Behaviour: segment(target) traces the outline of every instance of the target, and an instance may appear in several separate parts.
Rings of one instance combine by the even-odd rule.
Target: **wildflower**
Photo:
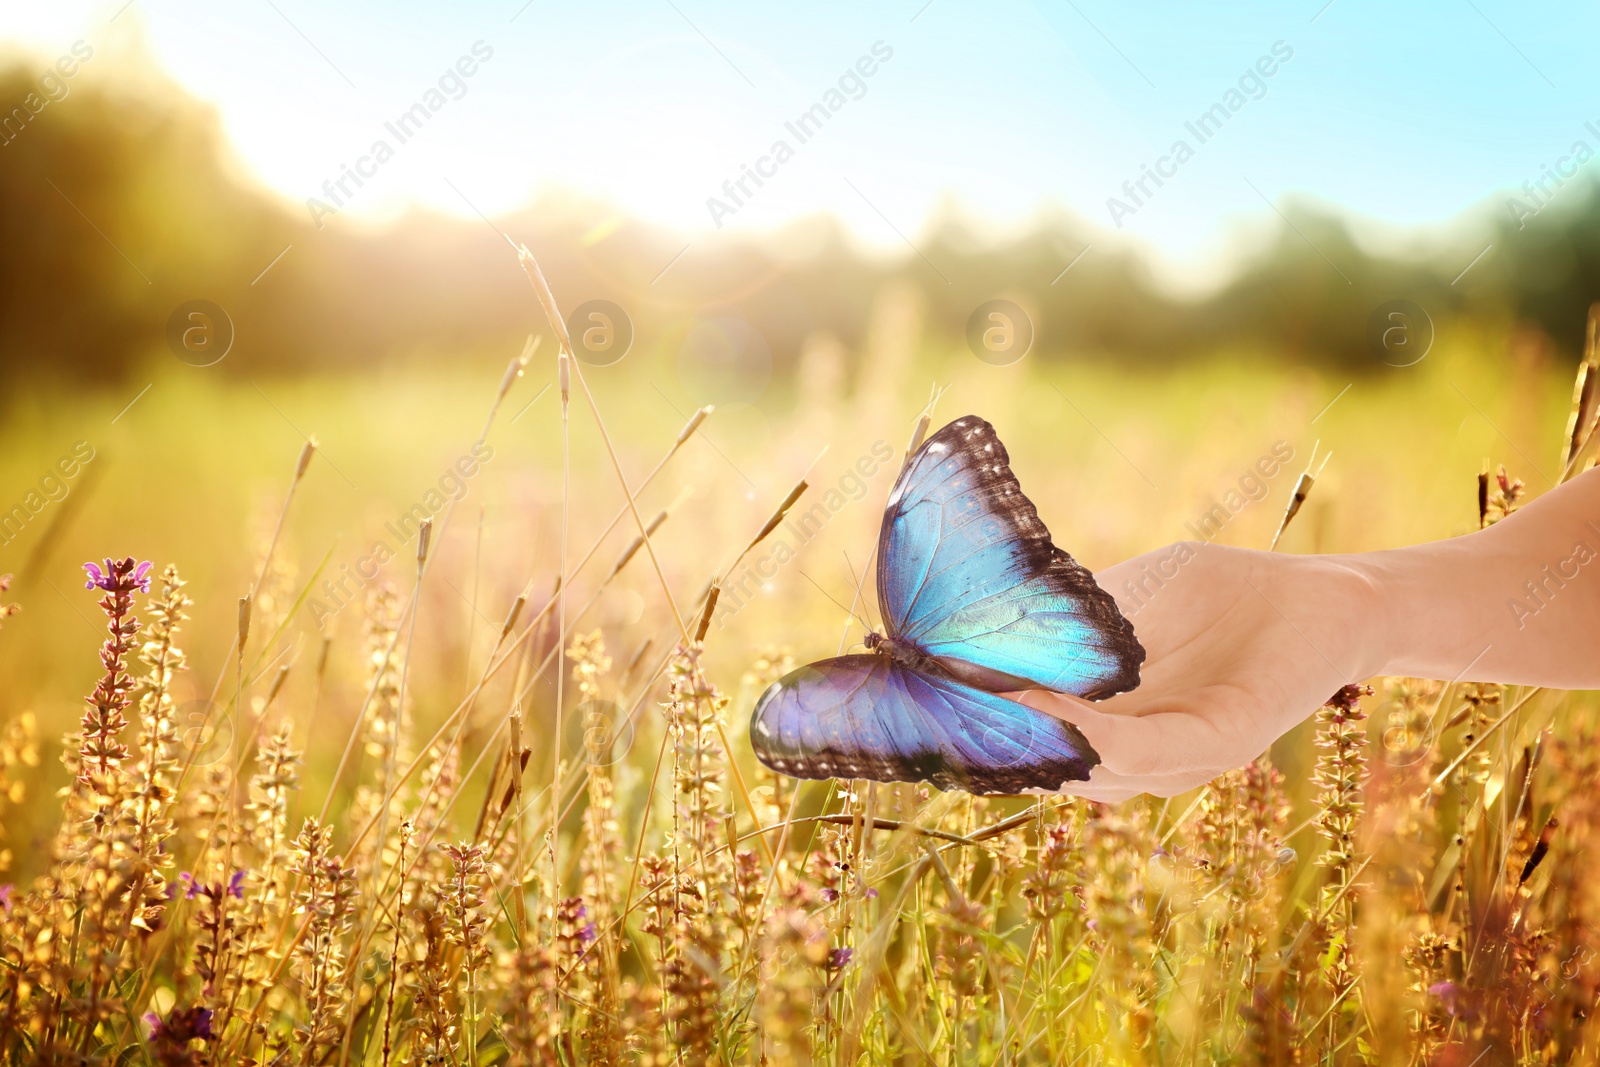
[[[148,594],[150,585],[149,574],[153,565],[150,560],[135,564],[132,556],[119,562],[106,557],[104,568],[92,561],[83,565],[89,576],[85,589],[98,589],[111,593],[131,592],[135,590]]]
[[[139,622],[130,614],[134,591],[149,592],[151,562],[136,563],[132,556],[118,561],[106,557],[104,569],[92,562],[83,565],[90,578],[85,587],[106,592],[98,604],[108,619],[108,636],[100,652],[105,674],[88,700],[91,710],[83,717],[80,749],[79,781],[88,785],[97,777],[117,776],[130,751],[117,738],[127,723],[124,712],[131,702],[130,692],[134,684],[125,669],[126,656],[133,648]]]
[[[215,1035],[212,1029],[213,1010],[199,1006],[186,1009],[174,1009],[164,1021],[154,1012],[144,1014],[143,1019],[150,1027],[149,1039],[153,1044],[160,1043],[182,1045],[193,1039],[211,1040]]]
[[[1046,831],[1037,850],[1036,869],[1024,875],[1022,893],[1028,904],[1028,915],[1037,923],[1047,924],[1065,911],[1065,902],[1068,891],[1068,879],[1065,864],[1070,852],[1067,830],[1061,827],[1051,827]]]
[[[1510,475],[1502,464],[1492,478],[1498,491],[1492,495],[1489,491],[1489,475],[1486,469],[1479,476],[1479,504],[1480,526],[1491,525],[1507,517],[1519,507],[1525,492],[1525,486],[1522,480]]]
[[[0,884],[0,910],[3,910],[6,915],[10,916],[13,906],[12,897],[14,890],[14,885],[11,883]]]
[[[557,933],[556,938],[575,961],[583,959],[587,948],[599,938],[597,924],[591,919],[588,907],[581,897],[572,897],[560,902],[557,913],[561,925],[566,932]]]
[[[452,874],[441,895],[446,919],[445,937],[448,942],[461,948],[466,982],[465,1015],[466,1063],[477,1063],[477,1003],[478,973],[490,962],[491,950],[488,944],[489,920],[481,913],[484,902],[482,888],[488,874],[483,845],[462,842],[456,845],[443,844],[438,847],[451,860]],[[588,914],[580,903],[574,911],[580,920]]]
[[[245,870],[237,870],[229,877],[225,886],[221,883],[202,883],[189,872],[180,872],[179,879],[185,886],[183,896],[185,900],[191,900],[198,896],[203,896],[212,901],[219,901],[228,896],[243,900],[243,887],[248,874]]]
[[[1438,998],[1447,1014],[1457,1018],[1471,1017],[1470,993],[1454,982],[1446,980],[1437,982],[1429,986],[1428,991],[1429,995]]]
[[[331,851],[332,830],[313,817],[307,819],[294,845],[294,861],[288,872],[302,877],[298,898],[300,913],[306,917],[307,935],[293,948],[296,970],[303,986],[307,1020],[298,1026],[297,1040],[306,1062],[317,1062],[340,1040],[343,1030],[345,1002],[340,994],[347,966],[344,938],[353,923],[357,904],[355,872],[344,865],[344,857]]]
[[[210,1057],[206,1052],[192,1049],[190,1044],[196,1040],[210,1042],[218,1036],[213,1029],[213,1011],[207,1008],[197,1006],[185,1009],[174,1009],[164,1021],[154,1013],[146,1013],[143,1018],[150,1028],[149,1043],[154,1062],[162,1067],[196,1067],[209,1061]]]
[[[829,970],[841,970],[849,964],[853,956],[853,948],[846,947],[832,949],[827,962]]]
[[[1320,727],[1317,745],[1324,753],[1319,756],[1314,780],[1320,788],[1316,825],[1327,844],[1318,862],[1327,872],[1322,898],[1320,921],[1326,957],[1322,975],[1336,998],[1342,1001],[1356,985],[1357,975],[1352,947],[1358,894],[1355,879],[1361,867],[1357,853],[1357,827],[1364,809],[1363,784],[1366,778],[1366,734],[1361,722],[1367,717],[1360,705],[1361,698],[1372,693],[1370,686],[1346,685],[1331,697],[1316,716]]]
[[[1348,684],[1340,688],[1327,702],[1326,706],[1346,716],[1350,715],[1358,709],[1360,700],[1364,695],[1370,695],[1372,691],[1370,687],[1359,684]]]
[[[148,602],[149,620],[138,656],[147,670],[129,692],[130,700],[137,698],[139,718],[138,755],[129,777],[130,861],[127,872],[130,883],[131,926],[151,932],[160,925],[166,905],[173,895],[161,870],[171,863],[164,844],[177,831],[174,817],[180,746],[171,687],[176,674],[186,668],[186,656],[175,640],[191,600],[183,591],[185,584],[174,565],[167,565],[160,577],[160,589]]]

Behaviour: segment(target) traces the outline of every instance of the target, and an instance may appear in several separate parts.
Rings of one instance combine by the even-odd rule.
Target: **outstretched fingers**
[[[1029,706],[1071,722],[1080,729],[1102,759],[1088,783],[1071,786],[1068,791],[1086,798],[1110,802],[1145,792],[1168,797],[1203,784],[1222,772],[1244,764],[1260,753],[1254,751],[1256,731],[1242,720],[1250,715],[1242,699],[1228,700],[1221,692],[1207,691],[1141,715],[1110,714],[1076,698],[1043,691],[1033,691],[1013,697]]]

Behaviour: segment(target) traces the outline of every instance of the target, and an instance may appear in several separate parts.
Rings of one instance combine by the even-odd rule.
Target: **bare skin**
[[[1449,540],[1362,554],[1298,556],[1191,542],[1173,545],[1108,568],[1096,576],[1129,616],[1148,654],[1138,689],[1094,704],[1042,690],[1012,695],[1023,702],[1076,723],[1103,758],[1089,781],[1066,792],[1108,803],[1143,794],[1172,797],[1249,761],[1324,703],[1342,685],[1384,675],[1585,689],[1600,688],[1600,470],[1591,470],[1533,501],[1489,529]]]

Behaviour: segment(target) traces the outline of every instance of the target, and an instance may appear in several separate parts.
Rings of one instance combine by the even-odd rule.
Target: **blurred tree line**
[[[921,254],[890,261],[859,255],[834,223],[814,219],[773,237],[694,246],[676,263],[684,238],[616,215],[607,205],[553,197],[492,225],[416,213],[379,232],[331,220],[319,231],[303,208],[269,194],[236,173],[214,113],[167,85],[129,89],[112,79],[82,79],[39,114],[12,112],[0,138],[0,375],[13,380],[46,373],[112,380],[164,348],[168,317],[179,304],[202,297],[227,309],[238,335],[226,368],[260,373],[354,364],[414,352],[505,350],[538,319],[529,291],[497,227],[533,248],[565,307],[599,296],[629,309],[642,344],[669,343],[699,316],[735,315],[760,330],[780,371],[815,330],[829,331],[851,346],[863,337],[875,291],[890,281],[914,284],[928,294],[929,327],[960,338],[972,308],[998,295],[1016,300],[1034,314],[1040,359],[1064,353],[1151,362],[1222,350],[1275,351],[1290,359],[1372,365],[1365,334],[1374,308],[1397,297],[1414,300],[1433,316],[1525,321],[1540,326],[1563,352],[1578,352],[1587,307],[1600,293],[1600,182],[1573,180],[1550,208],[1518,225],[1500,199],[1461,228],[1480,237],[1402,259],[1369,255],[1335,215],[1286,207],[1288,221],[1221,289],[1196,300],[1175,296],[1153,280],[1140,256],[1128,248],[1100,247],[1063,276],[1061,272],[1097,233],[1063,216],[1005,244],[986,242],[949,219],[917,239]],[[38,89],[40,71],[16,65],[0,75],[0,108],[19,104]],[[1456,282],[1473,253],[1487,243],[1494,249]]]

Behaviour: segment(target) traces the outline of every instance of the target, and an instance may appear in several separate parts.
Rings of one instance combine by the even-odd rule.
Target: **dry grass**
[[[535,565],[463,552],[453,500],[385,573],[407,575],[398,589],[377,580],[312,643],[294,635],[326,573],[298,568],[288,547],[313,450],[307,445],[279,487],[281,506],[262,522],[231,646],[194,679],[185,655],[193,614],[234,615],[225,592],[189,588],[173,566],[146,574],[134,558],[102,562],[100,668],[81,724],[59,747],[40,738],[37,716],[13,714],[0,734],[0,814],[8,827],[36,827],[46,806],[61,813],[33,856],[0,855],[32,881],[7,888],[0,931],[0,1046],[8,1063],[455,1064],[1441,1062],[1557,1063],[1595,1055],[1588,1019],[1600,981],[1600,896],[1589,877],[1600,833],[1592,704],[1581,696],[1388,679],[1375,694],[1350,689],[1277,753],[1179,800],[1104,807],[1061,798],[1030,803],[850,782],[807,786],[771,775],[750,761],[742,727],[754,695],[793,662],[784,649],[751,650],[746,618],[719,629],[701,593],[778,526],[769,517],[808,498],[775,491],[730,521],[697,501],[654,514],[636,501],[707,424],[697,412],[655,461],[605,433]],[[1527,492],[1510,476],[1485,481],[1481,522],[1512,512]],[[569,533],[602,477],[625,502],[581,537]],[[813,446],[832,413],[802,382],[796,439]],[[656,605],[638,625],[595,612],[622,587]],[[573,433],[606,405],[572,363]],[[904,376],[910,340],[888,338],[865,375]],[[522,362],[505,373],[476,442],[491,440]],[[1363,506],[1319,482],[1297,525],[1329,504]],[[1283,509],[1274,504],[1243,520],[1266,541]],[[202,730],[185,716],[188,692],[209,693]],[[328,682],[330,663],[361,671],[358,690]],[[895,410],[857,410],[903,441]],[[75,626],[58,640],[86,660],[92,645]],[[450,618],[430,598],[448,581]],[[39,766],[59,752],[64,775]],[[687,522],[690,540],[663,540]]]

